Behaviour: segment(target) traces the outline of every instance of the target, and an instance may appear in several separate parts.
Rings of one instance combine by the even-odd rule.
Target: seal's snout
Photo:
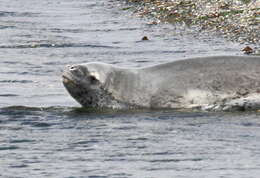
[[[73,76],[78,77],[82,77],[86,76],[87,72],[87,69],[84,67],[80,65],[67,65],[66,67],[67,71],[73,75]]]
[[[71,71],[75,70],[76,68],[76,67],[72,65],[73,66],[68,65],[67,68]]]
[[[74,71],[78,69],[79,68],[75,65],[66,65],[66,69],[70,71]]]

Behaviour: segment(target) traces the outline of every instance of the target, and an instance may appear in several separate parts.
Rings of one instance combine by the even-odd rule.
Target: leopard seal
[[[237,110],[260,109],[260,57],[238,56],[215,56],[213,57],[198,57],[141,68],[128,68],[118,67],[114,65],[94,62],[76,65],[67,66],[62,75],[64,86],[73,98],[85,107],[124,109],[133,108],[171,108],[175,109],[198,108],[205,110]]]

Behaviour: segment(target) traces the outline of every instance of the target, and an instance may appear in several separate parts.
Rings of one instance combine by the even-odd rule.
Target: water
[[[151,25],[146,24],[152,19],[143,19],[133,16],[132,11],[123,11],[122,8],[128,6],[117,0],[48,0],[44,1],[22,0],[0,0],[0,142],[0,177],[135,177],[257,177],[260,172],[260,154],[259,150],[260,130],[259,113],[212,113],[177,111],[88,111],[82,109],[68,94],[62,85],[60,74],[66,64],[100,61],[125,66],[134,67],[145,66],[195,56],[224,55],[239,55],[242,45],[225,41],[219,37],[193,32],[183,27],[175,27],[167,24]],[[141,41],[142,36],[148,36],[149,41]]]

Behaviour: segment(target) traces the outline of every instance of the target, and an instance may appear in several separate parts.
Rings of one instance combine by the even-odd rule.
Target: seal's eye
[[[69,70],[73,70],[72,71],[76,69],[76,67],[75,66],[71,66],[70,65]]]
[[[97,81],[97,80],[94,76],[90,76],[89,79],[89,80],[91,84],[95,84]]]

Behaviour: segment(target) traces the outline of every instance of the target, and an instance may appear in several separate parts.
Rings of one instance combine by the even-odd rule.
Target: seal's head
[[[63,83],[65,87],[72,97],[85,107],[112,108],[121,108],[123,104],[116,100],[114,98],[108,91],[105,87],[111,70],[110,71],[111,66],[105,64],[99,63],[86,63],[88,64],[72,65],[67,66],[62,75]]]

